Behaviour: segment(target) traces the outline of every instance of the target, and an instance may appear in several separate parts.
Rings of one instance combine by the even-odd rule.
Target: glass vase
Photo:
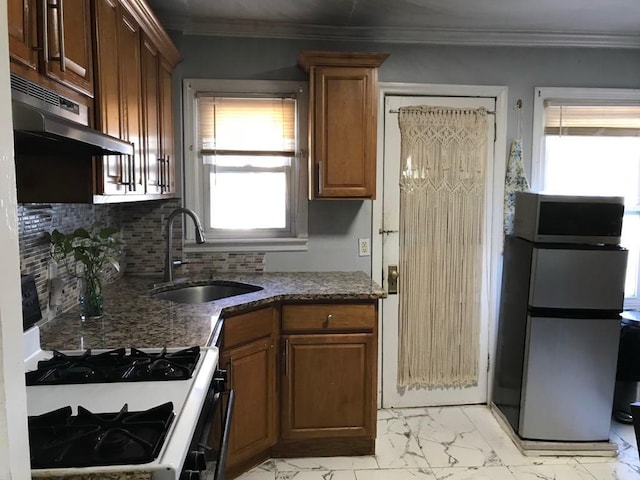
[[[83,276],[79,278],[79,304],[82,321],[101,318],[103,314],[103,307],[102,284],[101,279],[98,273],[92,273],[86,272]]]

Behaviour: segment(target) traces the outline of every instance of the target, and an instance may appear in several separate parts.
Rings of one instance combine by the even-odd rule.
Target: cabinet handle
[[[164,190],[168,192],[169,190],[169,182],[170,184],[169,177],[169,155],[167,155],[164,160]]]
[[[288,376],[289,370],[289,340],[285,338],[284,350],[283,354],[284,374],[285,377]]]
[[[120,176],[120,182],[119,182],[121,185],[128,186],[128,170],[124,156],[120,155],[118,158],[119,162]]]
[[[157,174],[158,178],[157,180],[157,184],[161,189],[162,187],[162,174],[163,176],[162,169],[162,159],[158,157],[157,160]]]
[[[45,13],[44,26],[44,47],[48,57],[48,59],[53,60],[58,62],[60,66],[60,71],[63,72],[66,70],[66,66],[64,34],[64,26],[63,21],[64,17],[63,12],[63,0],[57,0],[57,3],[50,3],[49,0],[45,0],[47,8],[45,11],[52,10],[56,10],[58,46],[58,56],[48,56],[48,13]]]
[[[327,322],[330,322],[333,318],[332,314],[328,314],[327,317]]]
[[[128,161],[130,166],[129,169],[129,181],[130,179],[129,187],[130,191],[134,191],[135,189],[136,180],[135,171],[135,151],[131,154],[133,155],[128,156]]]
[[[59,56],[60,71],[64,72],[66,68],[65,46],[64,29],[64,23],[63,6],[64,0],[58,0],[58,8],[57,12],[58,20]]]
[[[228,362],[228,364],[227,368],[228,372],[229,390],[233,390],[234,376],[233,366],[233,362],[231,358],[230,358]]]
[[[49,29],[48,23],[49,7],[48,0],[42,0],[42,10],[41,14],[42,18],[42,27],[43,31],[42,40],[42,44],[41,48],[44,53],[45,60],[49,59],[49,48],[48,35]]]

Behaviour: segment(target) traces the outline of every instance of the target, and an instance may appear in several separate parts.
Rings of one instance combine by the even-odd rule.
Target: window
[[[541,88],[536,90],[536,102],[534,112],[533,185],[535,189],[560,194],[608,195],[623,196],[625,200],[625,211],[621,244],[629,250],[629,256],[625,289],[625,308],[640,308],[640,91],[630,90]]]
[[[306,248],[307,218],[306,143],[306,84],[297,82],[193,80],[184,83],[185,128],[185,204],[196,211],[202,220],[208,242],[203,246],[189,245],[189,249],[201,249],[230,251],[247,250],[297,250]]]

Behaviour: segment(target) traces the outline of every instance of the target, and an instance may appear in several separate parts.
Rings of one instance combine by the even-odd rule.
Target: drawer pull
[[[333,318],[332,314],[328,314],[327,317],[327,322],[330,322]]]

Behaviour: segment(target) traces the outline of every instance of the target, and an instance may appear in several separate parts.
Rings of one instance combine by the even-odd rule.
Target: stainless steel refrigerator
[[[610,243],[580,243],[580,235],[572,242],[544,242],[536,241],[535,235],[509,236],[505,239],[502,286],[493,397],[493,401],[522,439],[553,441],[607,441],[609,436],[620,330],[620,314],[623,306],[627,251],[616,244],[619,238],[611,236]]]

